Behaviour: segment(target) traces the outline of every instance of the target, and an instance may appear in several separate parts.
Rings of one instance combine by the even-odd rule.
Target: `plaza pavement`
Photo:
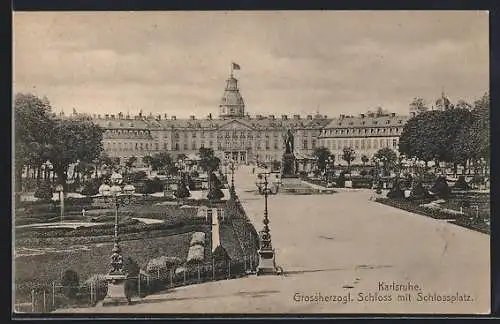
[[[488,313],[490,308],[490,263],[489,236],[441,221],[403,211],[371,201],[372,190],[344,190],[340,189],[334,195],[277,195],[269,197],[269,215],[273,246],[276,250],[276,262],[285,269],[285,276],[250,276],[245,278],[206,283],[174,289],[164,294],[152,295],[125,306],[59,310],[57,312],[110,313],[282,313],[428,313],[461,314]],[[263,197],[254,194],[255,178],[250,167],[241,167],[236,171],[235,180],[238,194],[248,215],[258,230],[262,229]],[[420,285],[421,290],[411,292],[411,301],[397,301],[398,292],[379,291],[379,282]],[[469,301],[417,301],[418,293],[456,296],[469,295]],[[306,302],[301,296],[307,295],[338,296],[345,298],[349,294],[352,301],[344,302],[335,300]],[[391,301],[369,299],[376,293],[380,296],[391,294]],[[369,300],[357,301],[360,293]]]

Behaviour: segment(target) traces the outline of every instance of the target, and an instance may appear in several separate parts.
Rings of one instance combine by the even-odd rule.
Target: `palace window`
[[[167,150],[167,143],[165,143],[167,142],[163,143],[163,149],[166,150]]]
[[[374,139],[373,144],[373,148],[376,149],[378,148],[378,140],[376,139]]]
[[[397,146],[397,139],[393,139],[393,147],[396,148]]]
[[[361,149],[365,149],[365,139],[362,139],[361,142]]]
[[[188,144],[186,143],[185,142],[183,146],[184,150],[188,150]]]
[[[384,144],[384,140],[382,139],[380,139],[380,143],[379,147],[382,148]]]
[[[175,143],[175,150],[178,151],[179,149],[179,143]]]
[[[303,149],[308,149],[308,142],[306,138],[304,141],[303,139]]]

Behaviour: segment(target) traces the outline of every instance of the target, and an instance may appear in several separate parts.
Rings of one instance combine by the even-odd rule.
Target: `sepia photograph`
[[[489,11],[325,11],[14,11],[12,15],[13,78],[12,91],[12,310],[14,314],[157,314],[161,316],[227,314],[491,314],[490,241],[490,58]]]

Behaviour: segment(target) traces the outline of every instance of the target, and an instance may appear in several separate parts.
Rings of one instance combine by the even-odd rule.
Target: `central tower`
[[[233,73],[233,69],[237,66],[237,70],[240,66],[233,63],[230,76],[226,81],[226,84],[223,96],[221,99],[219,106],[219,118],[241,118],[245,116],[245,106],[244,101],[239,91],[238,84],[238,80],[234,77]]]

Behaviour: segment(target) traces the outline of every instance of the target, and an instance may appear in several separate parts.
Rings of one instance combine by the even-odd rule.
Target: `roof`
[[[326,118],[300,119],[267,117],[260,117],[231,118],[215,119],[206,118],[200,119],[162,119],[158,120],[153,118],[147,119],[110,119],[112,118],[105,119],[93,118],[93,121],[103,128],[108,129],[199,129],[218,129],[230,124],[235,123],[241,124],[242,128],[248,128],[253,130],[280,129],[284,130],[290,128],[300,129],[305,128],[321,128],[327,125],[332,120]]]
[[[352,117],[336,118],[330,121],[324,128],[339,128],[362,127],[378,127],[397,126],[401,126],[405,124],[409,118],[409,116],[396,115],[394,116],[366,117]]]

